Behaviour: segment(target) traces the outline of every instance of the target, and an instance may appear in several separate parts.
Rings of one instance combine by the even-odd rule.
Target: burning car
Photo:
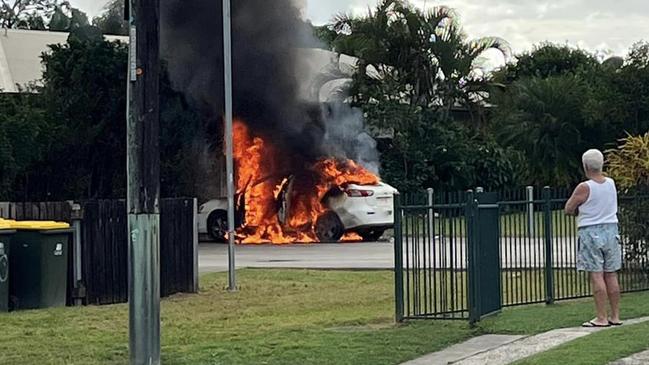
[[[292,209],[291,203],[297,198],[298,190],[294,190],[295,178],[289,178],[283,185],[277,197],[277,222],[289,231],[299,231],[305,225],[312,224],[318,242],[333,242],[338,241],[346,235],[351,239],[356,234],[364,241],[377,241],[387,229],[392,228],[394,220],[393,213],[393,199],[396,189],[382,182],[370,185],[364,185],[350,184],[344,187],[335,187],[326,193],[321,203],[325,209],[314,222],[306,222],[302,225],[290,226],[290,213]],[[209,234],[211,238],[219,242],[225,241],[227,230],[227,199],[213,199],[202,205],[199,211],[199,232]],[[241,210],[242,204],[237,204],[237,213],[234,222],[239,230],[243,226],[245,213]]]
[[[375,185],[359,185],[351,184],[327,196],[325,203],[329,210],[317,218],[315,229],[317,237],[322,241],[338,241],[345,232],[354,232],[361,236],[364,241],[377,241],[387,229],[392,228],[394,222],[393,209],[393,199],[397,189],[380,182]]]
[[[296,162],[289,163],[291,156],[283,155],[274,144],[255,134],[242,121],[236,121],[233,128],[235,144],[234,152],[236,179],[236,242],[247,244],[271,243],[275,244],[335,241],[342,239],[352,239],[377,240],[393,223],[393,196],[397,190],[384,183],[374,174],[353,161],[345,158],[320,158],[313,160],[301,160],[300,168],[295,168]],[[217,199],[200,206],[199,231],[208,233],[216,240],[224,241],[227,231],[227,202],[223,199]],[[292,166],[288,173],[284,166]]]

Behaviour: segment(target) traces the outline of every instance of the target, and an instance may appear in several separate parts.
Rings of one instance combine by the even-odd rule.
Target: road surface
[[[323,269],[389,269],[393,268],[394,249],[392,243],[386,242],[329,244],[290,245],[278,246],[264,245],[258,246],[246,245],[236,246],[236,268],[300,268]],[[199,269],[200,273],[209,272],[227,271],[227,244],[201,243],[199,247]]]
[[[300,268],[323,269],[392,269],[394,265],[394,244],[390,241],[367,243],[309,244],[275,246],[271,245],[244,245],[236,247],[236,268]],[[415,267],[431,267],[437,269],[465,269],[468,252],[464,238],[443,238],[436,238],[434,246],[427,245],[424,250],[423,240],[407,240],[404,249],[404,266]],[[541,268],[545,266],[545,240],[541,238],[504,238],[500,240],[501,267],[514,269],[525,268]],[[227,271],[227,244],[204,243],[199,246],[199,272]],[[557,238],[553,239],[553,267],[574,268],[576,245],[574,238]],[[415,242],[419,242],[419,249],[415,249]],[[414,252],[418,252],[415,257]]]

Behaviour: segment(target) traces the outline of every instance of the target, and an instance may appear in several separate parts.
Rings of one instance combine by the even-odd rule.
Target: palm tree
[[[583,110],[588,93],[588,87],[574,75],[563,75],[546,78],[527,78],[514,82],[506,92],[493,99],[498,104],[493,120],[503,145],[511,146],[524,153],[528,160],[530,184],[559,184],[567,187],[581,178],[580,155],[586,148],[601,147],[597,145],[599,130],[598,126],[590,124],[584,116]]]
[[[354,56],[359,59],[357,72],[354,76],[352,94],[358,103],[377,102],[383,100],[398,100],[416,107],[438,108],[448,116],[451,109],[458,104],[469,106],[483,99],[489,87],[489,78],[480,66],[481,57],[485,51],[492,49],[499,50],[507,60],[511,53],[507,42],[499,38],[489,37],[469,41],[457,21],[457,17],[452,8],[440,6],[424,12],[402,0],[383,0],[365,16],[357,17],[345,15],[338,16],[332,26],[339,35],[333,43],[336,51]]]

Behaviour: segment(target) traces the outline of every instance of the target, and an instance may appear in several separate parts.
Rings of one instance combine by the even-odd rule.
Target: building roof
[[[37,84],[42,77],[42,73],[41,54],[49,50],[48,46],[54,44],[64,44],[67,42],[68,32],[56,32],[13,29],[0,29],[0,92],[11,93],[19,91],[20,87],[33,83]],[[106,38],[110,40],[115,40],[128,41],[128,37],[118,36],[107,36]]]

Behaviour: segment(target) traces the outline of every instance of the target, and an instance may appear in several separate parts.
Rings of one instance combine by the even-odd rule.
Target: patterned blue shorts
[[[603,224],[579,228],[579,243],[577,255],[577,269],[581,271],[596,272],[615,272],[620,270],[622,266],[622,253],[618,225],[616,224]]]

